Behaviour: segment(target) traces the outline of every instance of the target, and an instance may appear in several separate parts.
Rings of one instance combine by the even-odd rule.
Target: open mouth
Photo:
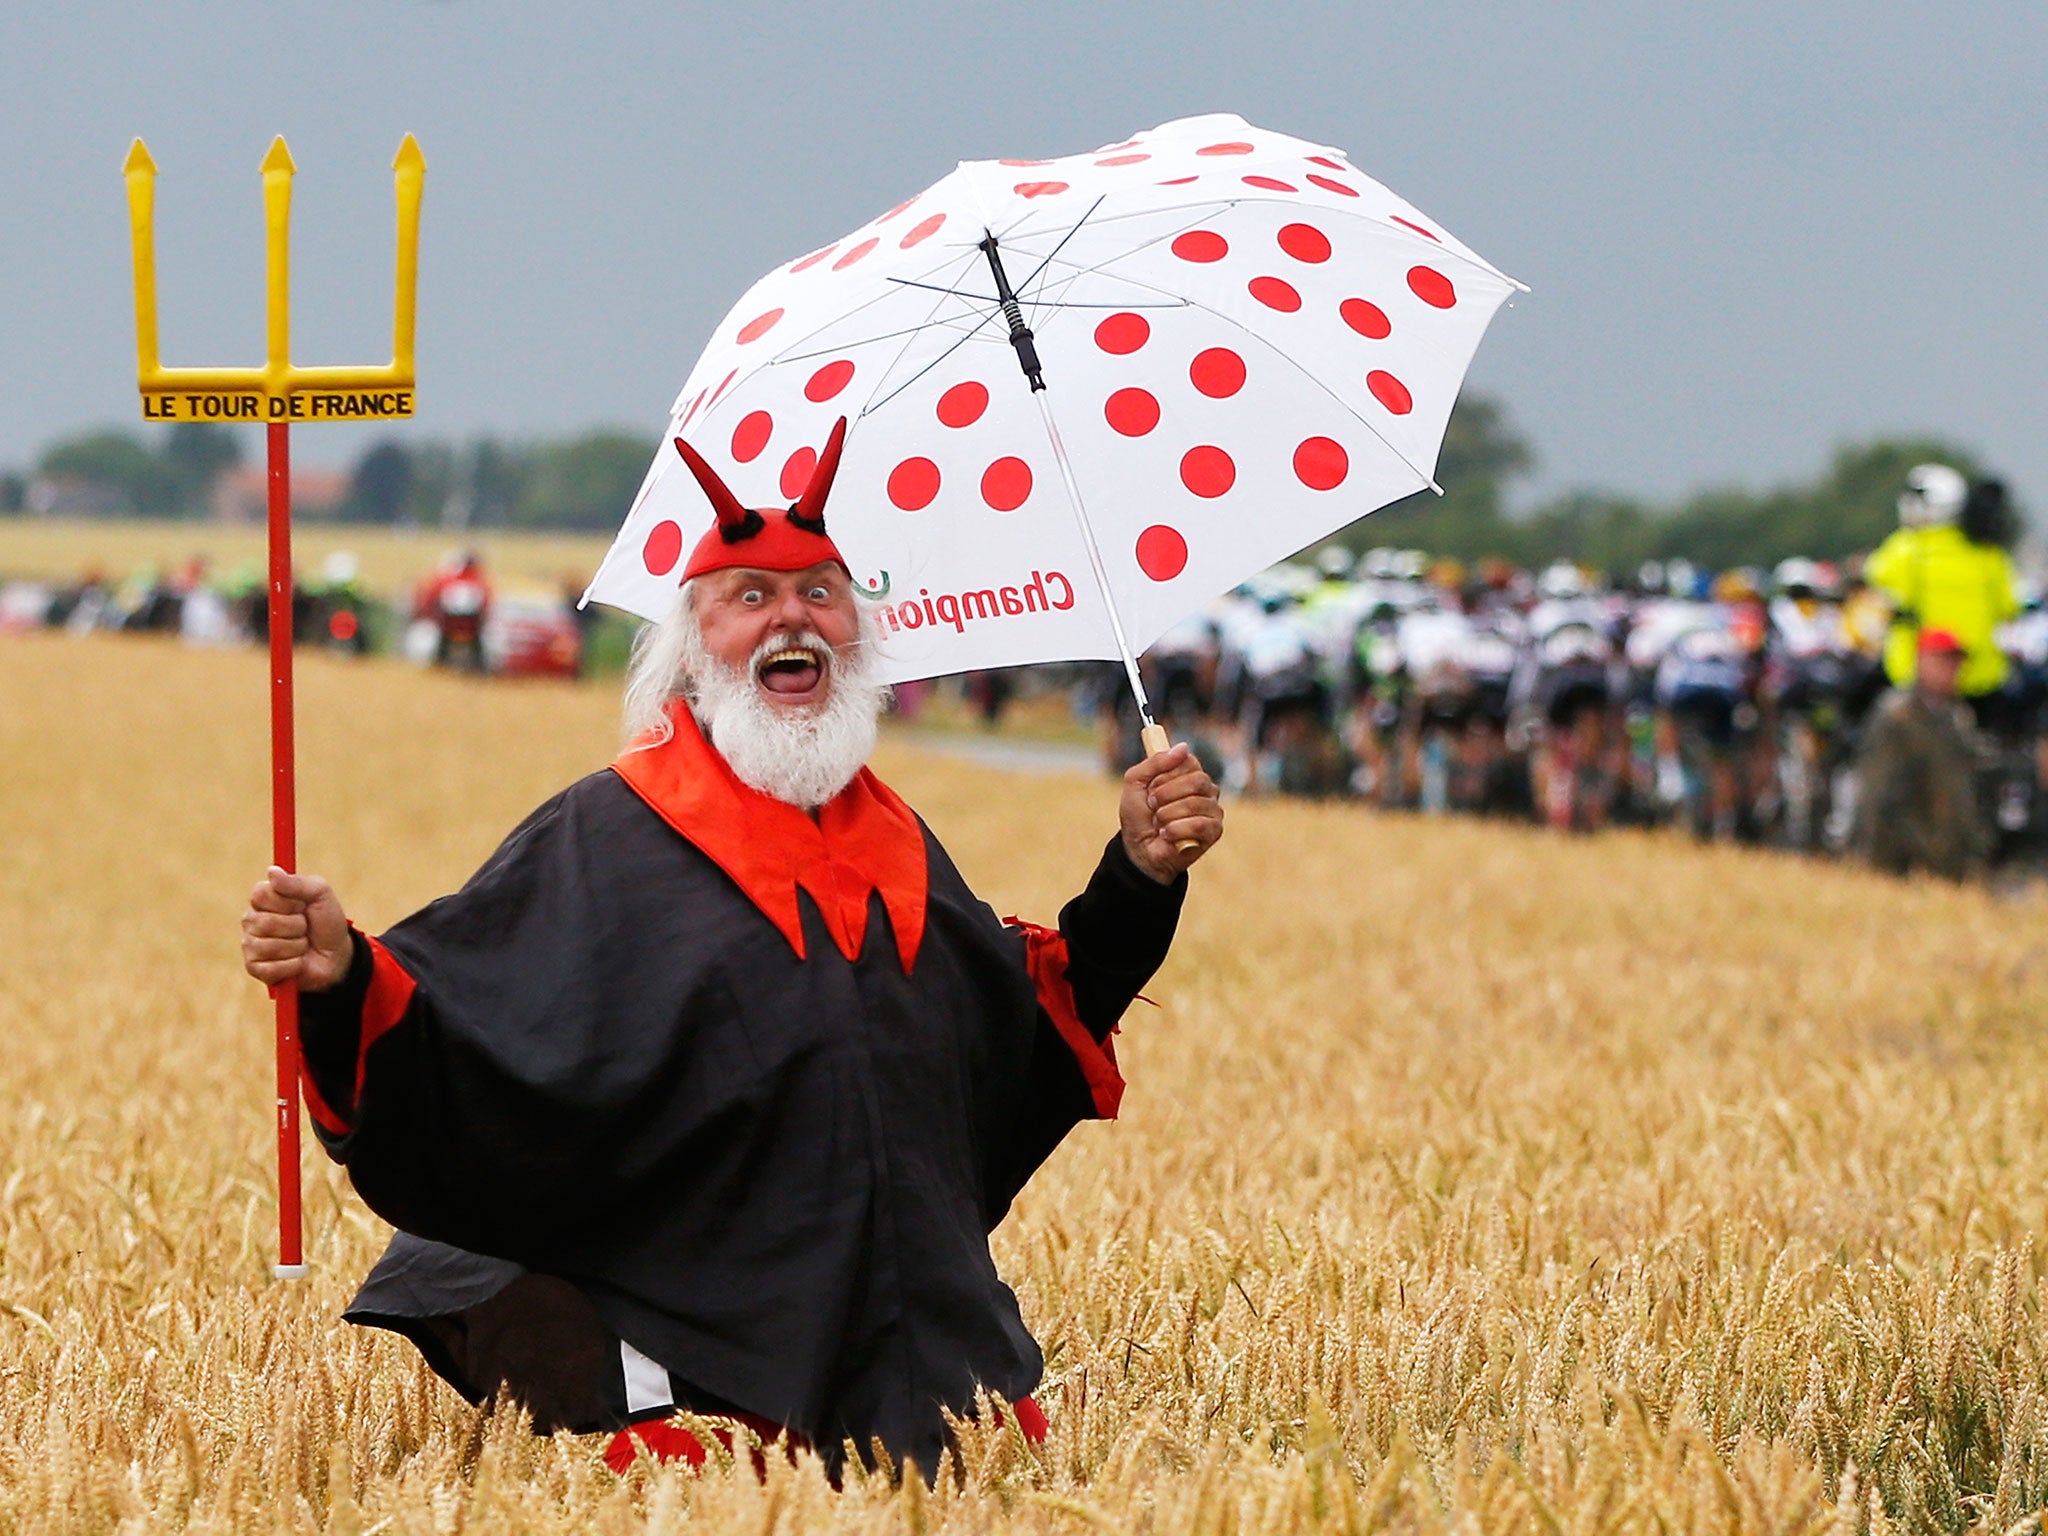
[[[787,646],[770,654],[757,665],[756,674],[761,687],[770,694],[794,700],[807,697],[817,689],[824,677],[823,659],[817,651],[805,646]]]

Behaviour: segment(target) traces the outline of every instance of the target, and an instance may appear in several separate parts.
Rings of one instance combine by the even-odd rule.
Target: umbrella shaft
[[[1039,385],[1038,402],[1043,422],[1072,508],[1076,517],[1090,564],[1140,716],[1141,727],[1151,727],[1154,722],[1136,658],[1121,622],[1102,557],[1047,397]]]

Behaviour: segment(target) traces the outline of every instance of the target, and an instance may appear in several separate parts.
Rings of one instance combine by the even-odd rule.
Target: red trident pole
[[[137,138],[124,165],[130,211],[136,294],[138,381],[145,421],[265,423],[268,449],[268,641],[270,672],[273,862],[287,872],[297,869],[293,670],[290,443],[291,422],[410,418],[414,412],[417,251],[425,162],[414,138],[407,134],[393,163],[397,209],[397,255],[392,362],[377,367],[293,367],[289,348],[289,211],[294,162],[280,136],[262,161],[267,263],[267,356],[259,368],[165,368],[159,360],[153,233],[155,163]],[[302,1243],[299,998],[295,982],[273,988],[276,1046],[275,1100],[279,1198],[278,1278],[300,1278],[307,1272]]]
[[[296,871],[296,801],[293,653],[293,571],[291,554],[290,425],[275,421],[266,427],[268,455],[267,496],[268,573],[267,623],[270,672],[273,863],[287,871]],[[299,991],[296,982],[288,981],[274,988],[278,1183],[279,1256],[273,1271],[279,1279],[304,1276],[301,1199]]]

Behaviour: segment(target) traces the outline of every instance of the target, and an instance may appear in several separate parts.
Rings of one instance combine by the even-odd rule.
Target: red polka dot
[[[817,462],[817,453],[811,446],[802,446],[791,454],[783,466],[779,480],[779,486],[784,497],[792,501],[799,497],[808,486]]]
[[[1328,191],[1354,198],[1360,195],[1357,190],[1346,184],[1316,173],[1310,173],[1306,179],[1311,183]]]
[[[1141,153],[1116,155],[1094,161],[1097,167],[1117,167],[1135,164],[1147,161],[1151,158],[1149,154]]]
[[[946,216],[943,212],[926,217],[908,231],[899,242],[899,248],[908,249],[920,243],[938,231],[945,221]]]
[[[1366,382],[1369,390],[1390,413],[1397,415],[1407,415],[1412,409],[1412,397],[1406,386],[1392,374],[1381,370],[1373,370],[1368,374]]]
[[[904,200],[877,218],[876,223],[885,223],[899,215],[910,207],[917,199],[914,195],[912,198]]]
[[[1043,159],[1002,159],[997,162],[1003,166],[1016,167],[1032,167],[1048,165],[1054,162]]]
[[[1133,387],[1118,390],[1108,397],[1104,410],[1105,419],[1114,430],[1127,437],[1139,437],[1151,432],[1160,420],[1160,407],[1156,398],[1146,390]]]
[[[1254,146],[1248,142],[1232,141],[1202,147],[1195,152],[1201,156],[1224,156],[1254,153]]]
[[[1220,399],[1232,397],[1243,385],[1246,378],[1246,366],[1241,356],[1229,348],[1215,347],[1203,350],[1191,362],[1189,371],[1190,379],[1196,389],[1205,396]]]
[[[773,428],[772,418],[767,411],[756,410],[743,418],[735,428],[731,442],[732,455],[739,463],[748,463],[758,457],[769,441]]]
[[[691,402],[678,425],[678,431],[687,427],[689,423],[705,400],[708,390],[700,390]]]
[[[1235,479],[1235,465],[1229,454],[1219,447],[1211,445],[1201,445],[1188,450],[1180,462],[1180,476],[1187,489],[1198,496],[1211,499],[1222,496],[1233,487]]]
[[[1248,175],[1240,178],[1245,184],[1257,188],[1291,193],[1299,191],[1298,187],[1291,183],[1276,178],[1258,175]]]
[[[1114,355],[1127,355],[1140,349],[1149,339],[1151,327],[1142,315],[1130,312],[1119,312],[1106,318],[1097,325],[1094,335],[1095,342],[1100,349]]]
[[[986,410],[990,399],[987,387],[976,381],[966,381],[951,387],[943,394],[937,404],[936,411],[939,421],[949,428],[964,428],[979,420]]]
[[[1034,198],[1059,194],[1069,190],[1069,183],[1052,180],[1017,183],[1013,188],[1013,192],[1022,197]]]
[[[807,399],[815,403],[822,403],[833,398],[843,390],[856,371],[854,363],[844,359],[831,362],[818,369],[805,384],[804,393]]]
[[[1455,289],[1450,279],[1433,268],[1426,266],[1415,266],[1407,274],[1407,282],[1412,292],[1426,303],[1440,309],[1449,309],[1457,303]]]
[[[1389,214],[1389,220],[1402,226],[1441,244],[1440,237],[1428,229],[1397,214]]]
[[[1189,262],[1205,264],[1222,260],[1229,252],[1228,242],[1220,234],[1206,230],[1192,230],[1175,237],[1170,248],[1174,256]]]
[[[988,467],[981,480],[981,493],[984,500],[991,508],[1000,512],[1010,512],[1022,505],[1032,492],[1033,478],[1029,465],[1017,457],[1005,457],[997,460]]]
[[[1347,325],[1360,335],[1376,340],[1386,338],[1391,332],[1390,320],[1379,307],[1362,298],[1352,297],[1344,300],[1340,305],[1340,315]]]
[[[708,406],[714,406],[737,376],[738,369],[732,369],[712,392]]]
[[[650,574],[657,577],[665,576],[674,568],[681,554],[683,539],[679,525],[672,520],[663,520],[655,525],[648,535],[643,548],[643,561]]]
[[[1155,524],[1142,531],[1136,543],[1136,557],[1140,568],[1148,578],[1160,582],[1172,580],[1183,571],[1187,563],[1188,551],[1184,537],[1176,530],[1164,524]]]
[[[1300,310],[1302,302],[1299,293],[1294,287],[1283,280],[1268,275],[1251,279],[1247,286],[1252,297],[1269,308],[1282,312],[1290,313]]]
[[[1324,156],[1307,156],[1310,163],[1321,165],[1333,170],[1343,171],[1349,168],[1341,162]]]
[[[1200,179],[1197,175],[1163,180],[1157,184],[1163,186],[1174,186],[1191,184]]]
[[[838,271],[844,270],[859,261],[877,247],[879,240],[871,237],[850,248],[832,264],[832,270]]]
[[[1330,490],[1342,483],[1348,472],[1348,457],[1342,445],[1327,437],[1317,436],[1306,439],[1298,445],[1293,456],[1293,469],[1298,479],[1309,488],[1320,491]]]
[[[736,336],[736,341],[740,344],[750,343],[763,335],[781,319],[785,312],[782,308],[778,307],[765,312],[751,320],[741,327]]]
[[[1332,253],[1330,241],[1318,228],[1304,223],[1292,223],[1283,227],[1278,233],[1277,239],[1281,249],[1289,256],[1304,263],[1317,264],[1327,261]]]
[[[804,271],[829,257],[837,248],[837,241],[810,254],[793,264],[788,270],[792,274]]]
[[[1133,148],[1143,140],[1133,140],[1104,146],[1096,152],[1099,154],[1109,154]]]
[[[887,482],[887,493],[893,505],[907,512],[921,511],[936,498],[940,487],[940,471],[934,462],[925,457],[913,457],[900,462],[891,473]]]

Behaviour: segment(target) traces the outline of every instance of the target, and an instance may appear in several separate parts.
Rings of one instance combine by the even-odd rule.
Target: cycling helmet
[[[1794,597],[1819,595],[1826,585],[1819,566],[1815,561],[1802,557],[1791,557],[1779,562],[1772,572],[1772,584],[1779,594]]]
[[[1357,559],[1350,550],[1341,545],[1331,544],[1318,551],[1315,557],[1316,568],[1324,578],[1334,581],[1349,580]]]
[[[1751,572],[1746,568],[1736,567],[1723,572],[1712,582],[1711,595],[1715,602],[1725,604],[1738,604],[1753,603],[1760,598],[1757,584]]]
[[[1538,595],[1546,599],[1569,599],[1585,596],[1588,590],[1584,573],[1569,561],[1557,560],[1543,570],[1537,581]]]
[[[1947,465],[1930,463],[1917,466],[1907,473],[1906,486],[1897,501],[1900,523],[1909,528],[1953,524],[1961,514],[1968,492],[1967,482],[1961,473]]]

